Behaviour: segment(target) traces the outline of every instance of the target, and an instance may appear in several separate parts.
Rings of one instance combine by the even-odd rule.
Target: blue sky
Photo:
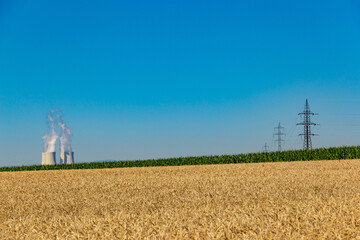
[[[105,159],[126,160],[196,155],[229,154],[261,151],[265,142],[276,150],[272,135],[273,129],[280,121],[285,128],[286,138],[285,149],[302,149],[302,139],[296,135],[302,130],[294,124],[302,120],[296,114],[303,110],[305,99],[309,98],[311,110],[321,114],[313,120],[322,124],[313,130],[321,135],[313,139],[313,147],[352,145],[360,144],[360,3],[354,0],[324,1],[97,1],[49,1],[1,0],[0,5],[0,166],[40,164],[43,146],[42,137],[47,130],[46,116],[50,109],[57,108],[63,110],[63,119],[73,130],[73,148],[77,162],[101,160]]]

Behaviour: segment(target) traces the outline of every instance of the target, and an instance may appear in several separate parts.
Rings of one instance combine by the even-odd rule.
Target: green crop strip
[[[128,161],[100,162],[81,163],[65,165],[37,165],[13,167],[4,167],[0,168],[0,172],[9,171],[25,171],[48,170],[73,169],[89,169],[112,168],[140,167],[163,166],[197,165],[214,164],[248,163],[267,162],[301,161],[318,160],[328,160],[351,159],[360,159],[360,146],[352,146],[348,147],[321,148],[309,150],[292,150],[280,152],[258,153],[254,153],[231,155],[189,157],[185,157],[162,159]]]

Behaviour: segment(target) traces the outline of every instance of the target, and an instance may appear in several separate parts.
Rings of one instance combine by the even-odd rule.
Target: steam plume
[[[66,125],[62,119],[61,115],[59,115],[57,116],[58,120],[58,124],[61,130],[60,141],[60,151],[63,152],[72,152],[71,141],[70,137],[71,137],[72,134],[70,128],[66,126]]]
[[[42,139],[44,142],[44,152],[55,152],[55,147],[58,136],[58,135],[55,131],[55,121],[53,117],[54,113],[58,111],[59,110],[51,110],[47,117],[48,118],[48,122],[49,130],[42,138]]]

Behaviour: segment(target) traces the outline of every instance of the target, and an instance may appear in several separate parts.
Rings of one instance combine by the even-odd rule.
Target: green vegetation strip
[[[38,165],[14,167],[4,167],[0,168],[0,172],[9,171],[23,171],[46,170],[75,169],[89,169],[112,168],[139,167],[162,166],[198,165],[211,164],[249,163],[266,162],[302,161],[317,160],[328,160],[351,159],[360,159],[360,146],[350,146],[352,147],[321,148],[309,150],[293,150],[280,152],[258,153],[254,153],[231,155],[190,157],[188,157],[161,159],[129,161],[98,162],[82,163],[63,165]]]

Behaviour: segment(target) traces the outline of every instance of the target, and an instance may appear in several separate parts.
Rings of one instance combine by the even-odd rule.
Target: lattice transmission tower
[[[303,136],[304,141],[303,144],[303,149],[312,149],[312,144],[311,137],[314,136],[318,136],[318,134],[313,134],[311,131],[311,126],[320,125],[316,123],[313,123],[311,120],[311,116],[319,114],[311,112],[308,101],[308,99],[306,99],[304,111],[298,114],[299,115],[303,116],[303,122],[296,124],[298,125],[302,125],[304,126],[304,130],[303,133],[299,134],[299,136]]]
[[[285,143],[285,140],[281,138],[286,134],[281,131],[284,130],[284,127],[281,126],[280,121],[278,125],[278,126],[274,128],[275,134],[274,132],[273,136],[277,136],[277,139],[275,139],[275,142],[279,143],[278,144],[278,151],[282,152],[282,143]]]
[[[263,147],[263,152],[268,153],[269,149],[269,147],[266,142],[265,145]]]

